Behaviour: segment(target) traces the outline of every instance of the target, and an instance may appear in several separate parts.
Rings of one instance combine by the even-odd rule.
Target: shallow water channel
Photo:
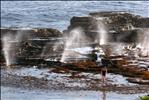
[[[65,91],[55,90],[57,91],[49,90],[44,91],[42,90],[25,90],[18,88],[7,87],[1,86],[1,99],[4,100],[42,100],[40,99],[45,100],[121,100],[119,99],[124,100],[137,100],[139,96],[144,95],[142,94],[134,94],[130,95],[126,94],[119,94],[112,92],[108,92],[102,91],[104,92],[98,91]]]
[[[1,99],[4,100],[41,100],[121,100],[136,100],[140,97],[139,96],[145,95],[145,93],[141,94],[122,94],[114,92],[101,91],[85,90],[64,90],[60,90],[40,89],[26,89],[19,87],[15,87],[3,86],[2,84],[1,89]],[[74,83],[75,82],[69,83],[68,81],[70,80],[63,79],[63,76],[69,76],[69,74],[61,74],[51,73],[47,73],[47,69],[40,70],[35,68],[20,68],[22,69],[11,70],[11,74],[16,74],[20,76],[24,76],[28,75],[38,77],[43,77],[48,74],[49,74],[48,79],[57,80],[61,81],[62,83],[66,83],[66,85],[72,85],[70,86],[76,85],[80,87],[84,87],[83,83],[78,82]],[[118,75],[108,74],[109,80],[113,80],[112,84],[120,84],[135,85],[131,83],[128,83],[125,79],[125,77]],[[100,74],[94,74],[96,75],[89,73],[80,73],[80,75],[88,75],[88,77],[92,78],[96,78],[100,77]],[[6,72],[2,70],[2,74]],[[58,77],[55,77],[56,76]]]

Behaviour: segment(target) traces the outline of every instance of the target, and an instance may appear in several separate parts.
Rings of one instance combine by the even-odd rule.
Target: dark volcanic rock
[[[34,32],[33,36],[38,37],[44,37],[42,38],[51,37],[58,37],[62,36],[62,33],[56,29],[48,28],[44,28],[46,29],[35,29],[35,34]]]
[[[143,19],[139,19],[141,20],[141,25],[143,25],[139,27],[142,27],[149,28],[149,18],[141,18]]]
[[[1,35],[2,37],[7,34],[11,34],[15,35],[21,33],[19,34],[24,34],[22,33],[26,34],[23,36],[30,36],[32,39],[33,37],[36,38],[34,37],[38,38],[42,38],[57,37],[62,36],[62,33],[56,29],[48,28],[44,28],[32,29],[28,29],[14,28],[1,28]]]
[[[5,47],[9,53],[9,55],[11,58],[16,60],[16,63],[20,62],[19,64],[27,65],[30,64],[33,65],[39,64],[40,63],[44,63],[44,61],[40,61],[41,60],[35,58],[40,58],[42,53],[47,46],[51,49],[48,49],[49,52],[53,52],[53,47],[58,40],[58,39],[62,37],[62,33],[56,29],[49,28],[35,29],[29,29],[11,28],[1,28],[1,56],[0,54],[1,60],[1,64],[4,63],[4,53],[2,49],[2,47],[5,40],[6,44],[5,42]],[[47,57],[48,57],[48,53],[43,55],[42,56],[42,60],[45,58],[44,55]],[[33,58],[32,60],[30,59],[29,61],[29,58]],[[26,60],[27,62],[28,64],[27,64],[26,64]],[[8,46],[6,46],[7,43]],[[25,60],[24,61],[24,62],[21,61]],[[34,62],[33,60],[34,58]]]
[[[113,11],[109,12],[95,12],[88,14],[94,17],[105,17],[105,19],[107,22],[107,23],[111,29],[113,28],[118,31],[120,29],[115,29],[119,27],[121,26],[120,30],[121,29],[122,29],[126,27],[127,28],[129,28],[129,25],[131,28],[131,25],[135,27],[142,27],[149,28],[149,23],[148,25],[149,18],[144,18],[140,16],[128,13],[129,12],[122,12]],[[118,27],[116,27],[117,25]]]
[[[96,26],[97,20],[95,18],[91,17],[72,17],[71,21],[70,22],[71,26],[68,27],[68,29],[76,28],[77,27],[81,27],[85,30],[93,30],[97,29],[97,24]]]
[[[115,32],[111,34],[111,41],[119,42],[123,41],[124,42],[134,42],[132,43],[138,42],[139,38],[138,34],[139,36],[138,30],[126,30],[128,31]],[[142,35],[143,35],[143,34],[142,33]]]
[[[128,43],[133,42],[137,42],[139,37],[138,33],[139,34],[141,34],[137,31],[144,29],[142,28],[149,28],[149,18],[144,18],[140,16],[128,13],[129,12],[122,12],[113,11],[109,12],[94,12],[89,14],[89,16],[83,17],[72,17],[71,22],[70,20],[70,25],[67,30],[64,31],[64,33],[68,34],[71,30],[77,28],[77,27],[81,27],[86,35],[94,40],[100,32],[99,33],[99,28],[102,28],[102,24],[103,25],[105,29],[108,33],[110,38],[109,39],[110,42],[124,42]]]
[[[67,35],[69,34],[71,38],[71,36],[70,31],[76,28],[82,27],[80,28],[84,31],[83,36],[86,39],[81,39],[83,44],[85,40],[86,45],[89,46],[93,45],[94,47],[98,44],[96,42],[95,44],[95,39],[99,38],[99,36],[96,36],[100,34],[99,28],[103,28],[104,27],[107,32],[109,37],[108,38],[109,42],[128,42],[126,43],[142,41],[141,40],[146,36],[142,34],[146,33],[143,31],[148,31],[149,27],[149,18],[146,18],[125,12],[118,12],[114,11],[116,12],[94,12],[89,14],[89,16],[79,17],[72,17],[71,22],[70,20],[70,25],[67,30],[63,32]],[[14,54],[16,58],[24,59],[33,58],[38,58],[42,57],[44,60],[44,57],[48,58],[50,54],[51,58],[54,56],[51,56],[53,54],[57,56],[53,57],[61,57],[61,54],[64,46],[63,41],[59,44],[56,44],[60,47],[61,46],[60,50],[54,50],[53,47],[57,41],[58,40],[53,40],[56,38],[60,38],[64,35],[56,29],[48,28],[23,29],[15,28],[1,28],[1,42],[3,37],[9,35],[7,36],[14,39],[9,39],[8,37],[8,43],[9,45],[11,40],[11,44],[10,49],[11,54]],[[1,62],[4,62],[4,58],[3,53],[1,47],[1,53],[0,57],[2,58]],[[86,38],[84,35],[85,32]],[[88,42],[89,44],[86,43]],[[2,43],[1,46],[2,48]]]

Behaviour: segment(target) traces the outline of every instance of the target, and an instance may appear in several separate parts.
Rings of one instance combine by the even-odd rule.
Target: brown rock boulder
[[[40,28],[36,29],[38,28],[34,29],[28,29],[14,28],[2,28],[0,29],[1,31],[1,35],[2,37],[7,34],[17,35],[18,34],[22,34],[24,38],[25,35],[25,37],[36,38],[42,38],[57,37],[62,36],[62,34],[59,30],[50,28]]]

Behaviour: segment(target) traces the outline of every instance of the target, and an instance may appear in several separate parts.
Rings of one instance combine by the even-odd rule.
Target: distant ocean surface
[[[40,28],[47,28],[51,27],[52,28],[56,28],[62,31],[62,30],[66,29],[69,24],[70,20],[73,16],[84,16],[88,15],[88,13],[96,11],[126,11],[139,15],[146,17],[149,17],[149,1],[1,1],[1,27],[21,27]]]

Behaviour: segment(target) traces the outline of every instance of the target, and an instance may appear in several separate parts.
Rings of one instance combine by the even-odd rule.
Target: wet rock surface
[[[144,39],[144,31],[148,31],[148,18],[146,18],[125,12],[94,12],[89,14],[89,16],[79,17],[75,17],[74,15],[70,21],[70,25],[67,30],[64,31],[64,33],[61,32],[56,29],[46,28],[38,28],[32,29],[26,28],[1,28],[1,47],[3,46],[2,38],[7,35],[7,41],[9,41],[5,44],[9,44],[10,51],[8,52],[12,52],[11,55],[12,59],[16,57],[17,62],[21,62],[22,61],[30,58],[33,59],[37,59],[37,63],[39,58],[40,59],[45,59],[50,57],[54,59],[55,58],[59,59],[60,60],[62,53],[64,49],[64,42],[66,41],[63,37],[63,36],[68,35],[70,31],[78,27],[82,28],[87,37],[86,38],[89,43],[85,43],[85,46],[96,46],[95,40],[98,36],[97,35],[99,31],[98,28],[99,28],[98,23],[102,23],[109,35],[108,39],[110,43],[111,42],[122,42],[131,43],[129,42],[135,43]],[[0,56],[2,60],[1,59],[1,64],[5,62],[4,59],[4,53],[1,48],[1,54]],[[55,45],[57,46],[55,50]],[[141,24],[145,24],[145,26],[143,25]],[[141,21],[144,20],[146,21]],[[9,39],[12,38],[14,39]],[[35,65],[37,64],[36,62]]]
[[[34,37],[35,39],[35,37],[39,38],[43,38],[46,39],[44,38],[54,37],[58,37],[62,36],[62,34],[59,30],[50,28],[33,28],[35,29],[31,28],[1,28],[1,35],[2,37],[7,34],[11,34],[10,33],[14,35],[21,33],[20,34],[26,33],[25,34],[24,36],[28,36],[32,38]]]
[[[122,12],[112,11],[114,12],[110,11],[112,12],[95,12],[89,13],[89,16],[83,17],[73,17],[70,22],[70,25],[67,30],[64,31],[64,33],[68,34],[71,30],[76,28],[80,26],[87,35],[89,37],[94,40],[96,37],[99,31],[99,27],[103,27],[104,25],[104,27],[108,33],[110,37],[109,36],[109,41],[116,42],[124,42],[128,43],[133,42],[138,42],[136,41],[140,38],[137,37],[141,34],[139,31],[145,28],[149,28],[149,23],[148,25],[149,18],[144,18],[140,16],[132,14],[126,12]],[[102,23],[102,26],[100,25],[98,25]]]
[[[32,89],[32,88],[43,89],[52,89],[57,90],[61,89],[68,90],[102,90],[118,92],[123,93],[148,93],[149,85],[148,87],[149,81],[149,74],[148,67],[149,69],[148,60],[148,56],[146,56],[141,60],[137,59],[137,63],[138,64],[130,62],[136,60],[136,57],[130,57],[122,55],[118,56],[116,55],[109,57],[112,63],[108,68],[108,72],[122,75],[127,76],[129,82],[140,84],[143,85],[136,85],[130,86],[126,84],[122,84],[118,85],[116,84],[112,84],[111,80],[108,80],[108,84],[102,86],[102,82],[101,82],[100,78],[91,78],[86,75],[80,75],[80,73],[87,72],[96,74],[100,73],[101,69],[96,63],[87,58],[84,58],[79,61],[74,60],[74,62],[64,63],[60,62],[64,48],[64,42],[66,41],[63,37],[64,35],[68,35],[70,31],[78,27],[81,27],[88,38],[85,38],[92,43],[84,44],[90,46],[96,46],[95,39],[97,35],[99,26],[98,27],[98,23],[102,23],[108,33],[110,37],[108,42],[116,42],[135,43],[140,40],[146,36],[143,35],[144,31],[148,31],[149,26],[148,23],[149,18],[144,18],[131,14],[123,12],[99,12],[95,13],[90,13],[90,16],[82,17],[73,17],[70,22],[70,25],[67,30],[64,31],[64,34],[56,29],[47,28],[41,29],[11,29],[1,29],[1,36],[3,37],[7,36],[5,43],[10,46],[8,52],[10,52],[10,58],[15,60],[15,64],[7,67],[13,68],[17,65],[26,66],[34,66],[40,68],[49,68],[50,75],[46,75],[43,77],[30,76],[30,75],[23,76],[17,74],[7,73],[7,71],[2,72],[1,77],[1,85],[8,86],[27,88]],[[64,81],[58,81],[59,76],[54,76],[55,79],[48,79],[53,73],[60,74],[69,74],[60,78]],[[5,65],[4,55],[5,51],[1,49],[1,65]],[[143,67],[141,67],[138,63],[144,62]],[[1,69],[4,70],[6,66],[1,67]],[[78,84],[83,84],[83,86],[76,85]]]
[[[64,73],[59,69],[58,68],[56,73],[54,70],[49,69],[49,70],[48,74],[47,74],[43,72],[39,74],[40,76],[42,73],[43,77],[38,77],[38,75],[37,76],[27,75],[25,73],[22,75],[18,73],[11,73],[6,71],[2,71],[1,78],[1,85],[4,86],[19,87],[27,89],[33,89],[58,90],[66,90],[70,91],[79,90],[91,90],[98,91],[100,90],[117,92],[118,93],[130,94],[141,93],[148,93],[149,86],[147,85],[132,85],[120,84],[112,83],[111,79],[109,77],[106,84],[102,84],[102,83],[99,76],[98,76],[99,74],[84,73],[75,71],[68,70]]]
[[[15,59],[14,65],[15,64],[25,65],[27,64],[26,61],[27,61],[29,65],[37,65],[40,63],[36,63],[41,61],[41,63],[43,63],[45,58],[49,57],[50,56],[46,54],[53,52],[56,56],[58,55],[59,57],[59,55],[58,53],[57,55],[58,49],[57,52],[54,52],[53,48],[57,41],[60,41],[58,40],[62,39],[62,33],[56,29],[49,28],[45,28],[39,29],[41,28],[36,29],[12,28],[1,28],[1,47],[4,47],[2,48],[1,49],[1,54],[0,56],[2,60],[1,59],[1,64],[3,64],[5,62],[4,57],[4,51],[10,52],[11,59]],[[40,60],[42,59],[43,61]],[[4,46],[5,44],[5,48]],[[8,49],[9,47],[9,51]],[[34,60],[33,62],[33,58]],[[36,62],[35,60],[37,60]],[[30,63],[31,62],[33,63]]]

